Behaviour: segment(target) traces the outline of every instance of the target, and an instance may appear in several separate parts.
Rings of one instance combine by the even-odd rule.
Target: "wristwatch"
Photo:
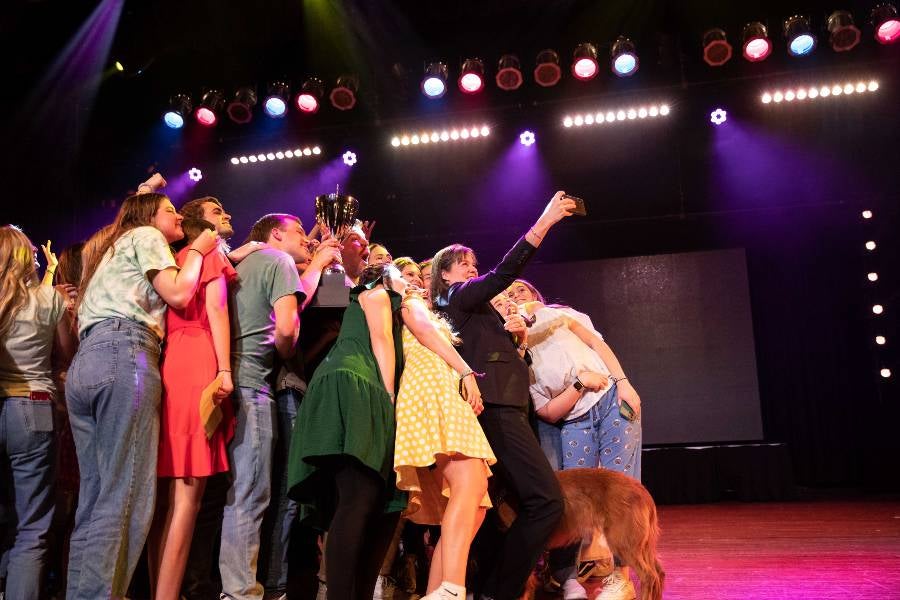
[[[573,386],[576,391],[580,393],[584,390],[585,386],[584,385],[578,377],[576,375],[574,382],[573,381]]]

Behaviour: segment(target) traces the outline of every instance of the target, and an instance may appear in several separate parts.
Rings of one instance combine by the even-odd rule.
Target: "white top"
[[[599,355],[569,328],[568,323],[574,319],[587,328],[590,324],[590,318],[569,308],[554,308],[545,306],[535,311],[536,321],[528,333],[528,342],[532,357],[530,393],[536,410],[543,408],[552,398],[557,396],[573,383],[578,373],[586,370],[608,375],[610,371]],[[606,387],[596,392],[586,391],[563,420],[574,419],[587,413],[613,385],[610,380]],[[601,335],[590,327],[592,331],[602,339]]]

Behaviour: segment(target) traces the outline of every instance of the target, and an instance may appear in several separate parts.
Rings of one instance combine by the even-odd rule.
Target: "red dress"
[[[226,445],[234,433],[233,409],[230,402],[222,402],[223,417],[222,422],[209,441],[200,420],[199,403],[202,390],[216,378],[218,367],[206,307],[206,284],[222,275],[230,283],[237,277],[236,272],[221,251],[214,250],[204,257],[198,290],[185,309],[167,309],[167,333],[161,368],[163,391],[161,407],[161,421],[157,472],[159,477],[204,477],[229,470]],[[179,265],[183,264],[190,249],[186,248],[177,253],[176,260]]]

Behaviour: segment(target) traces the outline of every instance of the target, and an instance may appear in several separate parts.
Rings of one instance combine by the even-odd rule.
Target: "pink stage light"
[[[900,39],[900,21],[894,19],[886,22],[879,26],[876,33],[876,37],[879,42],[883,44],[890,44]]]
[[[319,107],[319,103],[317,98],[311,94],[304,93],[299,95],[296,100],[297,107],[303,112],[310,113],[315,113]]]
[[[467,73],[460,78],[459,84],[462,91],[466,93],[475,93],[481,90],[483,86],[483,82],[481,77],[474,73]]]
[[[204,107],[199,107],[195,113],[195,117],[198,122],[202,125],[208,127],[214,126],[217,120],[216,116],[214,112],[208,108]]]
[[[598,71],[598,65],[593,59],[583,58],[576,62],[573,68],[573,72],[576,77],[583,80],[588,80],[594,77]]]
[[[766,38],[756,38],[747,43],[744,49],[744,54],[747,59],[753,62],[762,61],[771,53],[771,44]]]

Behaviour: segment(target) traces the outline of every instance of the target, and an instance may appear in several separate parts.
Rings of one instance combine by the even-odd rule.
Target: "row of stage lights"
[[[182,93],[172,96],[163,120],[169,128],[181,129],[191,114],[201,126],[216,126],[223,109],[232,121],[239,124],[250,123],[258,98],[256,87],[246,86],[237,89],[229,101],[221,89],[205,90],[196,108],[188,94]],[[293,97],[289,84],[283,81],[273,81],[267,85],[263,103],[264,112],[271,118],[284,118],[291,103],[302,113],[316,113],[322,104],[326,89],[323,80],[313,77],[306,80]],[[824,29],[835,52],[851,51],[861,40],[862,34],[849,11],[837,9],[827,18]],[[817,46],[817,36],[808,16],[796,15],[783,20],[782,29],[790,56],[809,55]],[[774,49],[767,27],[760,21],[748,23],[742,30],[742,54],[749,62],[764,61]],[[610,70],[619,77],[630,77],[638,71],[640,62],[634,42],[625,36],[619,36],[611,45],[609,56]],[[875,39],[882,44],[891,44],[900,40],[900,20],[893,4],[880,4],[871,11],[870,18]],[[573,52],[570,70],[575,79],[586,81],[594,78],[600,73],[599,52],[594,44],[586,42],[578,45]],[[705,32],[702,41],[704,59],[710,66],[721,66],[731,59],[733,50],[724,29],[714,28]],[[533,75],[535,83],[543,88],[556,85],[562,78],[559,53],[551,48],[537,53]],[[484,61],[478,58],[469,58],[462,61],[457,80],[458,89],[465,94],[477,94],[485,88],[486,71]],[[442,98],[448,92],[449,68],[445,62],[433,62],[426,65],[420,87],[423,94],[430,99]],[[505,91],[517,90],[524,82],[521,62],[515,54],[505,54],[499,59],[494,80],[498,88]],[[354,75],[343,75],[337,79],[328,96],[331,106],[342,111],[350,110],[356,105],[359,82]],[[807,97],[826,96],[830,94],[808,92]]]
[[[879,88],[879,82],[872,80],[867,83],[860,81],[855,83],[849,82],[842,84],[838,83],[807,87],[789,88],[784,90],[766,91],[760,97],[760,101],[764,104],[798,101],[809,99],[813,100],[819,98],[837,97],[843,95],[859,94],[869,92],[876,92]]]
[[[879,349],[887,345],[887,339],[880,331],[880,327],[876,326],[875,329],[874,341],[876,348]],[[892,376],[891,369],[883,363],[879,352],[877,354],[881,363],[879,373],[882,378],[887,379]],[[864,243],[864,247],[868,255],[874,255],[878,246],[874,239],[869,239]],[[869,269],[867,270],[866,279],[871,285],[875,285],[880,279],[877,271]],[[883,305],[879,303],[872,304],[871,310],[876,319],[880,317],[885,313],[885,309]],[[871,223],[874,217],[873,211],[867,209],[862,211],[861,216],[866,224]],[[881,325],[881,321],[877,320],[876,323]]]
[[[794,15],[782,21],[782,32],[787,44],[787,51],[790,56],[798,57],[811,54],[817,46],[818,37],[809,17],[802,15]],[[832,49],[837,52],[849,51],[859,44],[862,38],[862,32],[855,24],[852,14],[845,10],[836,10],[827,17],[822,31],[827,34]],[[751,62],[764,61],[773,51],[773,43],[769,36],[767,27],[761,22],[757,21],[745,25],[741,33],[742,53],[745,59]],[[897,10],[892,4],[880,4],[871,10],[870,17],[875,40],[882,44],[892,44],[900,40],[900,21]],[[722,66],[732,58],[733,50],[724,29],[714,27],[703,34],[703,59],[709,66]]]
[[[223,109],[232,121],[239,124],[249,123],[253,116],[253,110],[258,102],[258,94],[254,86],[239,87],[230,100],[226,102],[226,94],[220,89],[207,89],[201,97],[200,102],[195,108],[190,96],[185,93],[176,94],[169,101],[169,106],[163,117],[164,123],[172,129],[181,129],[191,114],[199,124],[206,127],[216,126]],[[313,77],[304,82],[297,94],[292,97],[290,87],[285,81],[275,81],[268,84],[263,102],[263,109],[266,115],[272,118],[280,118],[285,117],[292,99],[297,109],[304,113],[317,113],[325,96],[325,83],[320,79]],[[358,79],[350,74],[339,77],[329,94],[329,101],[334,108],[343,111],[351,110],[357,103]]]

